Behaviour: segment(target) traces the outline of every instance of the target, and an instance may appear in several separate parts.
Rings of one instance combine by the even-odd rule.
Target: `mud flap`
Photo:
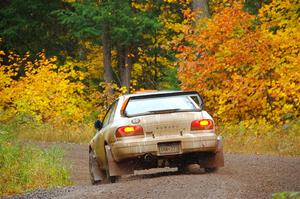
[[[93,180],[94,182],[92,183],[96,183],[104,180],[105,178],[104,174],[101,171],[97,161],[96,160],[96,159],[93,154],[88,154],[91,156],[89,157],[91,162],[90,169],[93,176]]]
[[[109,168],[109,172],[110,176],[120,176],[125,175],[134,174],[134,165],[132,162],[128,161],[121,162],[119,163],[114,160],[112,154],[111,149],[109,145],[106,145],[105,147],[107,158],[108,166]]]
[[[223,167],[224,165],[224,160],[223,149],[222,138],[219,136],[217,140],[217,147],[215,152],[209,155],[202,157],[199,159],[199,163],[201,168],[216,168]]]

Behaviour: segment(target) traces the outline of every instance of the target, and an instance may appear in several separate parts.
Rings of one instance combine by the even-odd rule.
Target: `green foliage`
[[[279,193],[275,193],[272,195],[272,199],[299,199],[300,197],[300,192],[281,192]]]
[[[13,131],[15,127],[1,124],[0,127],[0,196],[22,193],[23,192],[39,188],[46,188],[69,185],[70,183],[68,169],[64,165],[62,160],[64,153],[60,149],[56,148],[44,149],[42,150],[32,146],[26,146],[16,143],[15,138],[9,131]]]
[[[168,78],[168,69],[163,70],[172,66],[175,60],[175,47],[178,43],[172,41],[180,37],[185,28],[184,25],[191,22],[192,16],[189,6],[190,1],[165,1],[161,0],[157,1],[127,1],[119,0],[98,2],[90,0],[70,3],[69,8],[60,10],[53,12],[63,24],[71,30],[73,37],[90,41],[94,44],[100,44],[102,35],[106,32],[108,33],[112,51],[112,66],[116,83],[120,83],[124,74],[120,67],[120,58],[128,57],[132,59],[133,64],[131,76],[132,89],[147,88],[160,88],[159,81],[165,77]]]
[[[148,13],[140,12],[132,8],[130,1],[117,0],[113,1],[102,1],[101,3],[91,0],[87,1],[71,3],[72,9],[64,9],[53,12],[61,22],[72,30],[74,36],[81,39],[92,39],[99,42],[100,37],[103,33],[104,25],[105,23],[108,27],[111,39],[114,44],[123,45],[132,45],[137,46],[142,41],[144,41],[143,35],[146,33],[154,33],[160,26],[160,25],[156,17]]]
[[[163,75],[162,76],[160,83],[160,89],[165,90],[163,89],[172,90],[180,90],[180,83],[178,79],[177,78],[177,68],[175,67],[171,68],[166,68],[162,70]]]
[[[5,0],[0,2],[0,38],[3,38],[4,42],[4,50],[12,50],[20,54],[24,54],[25,52],[30,51],[33,53],[37,53],[44,49],[47,50],[47,53],[53,55],[57,55],[60,50],[69,50],[73,42],[67,42],[65,39],[65,30],[51,14],[55,10],[63,8],[63,3],[59,0],[46,1],[42,0],[33,0],[24,2],[23,0]]]
[[[75,3],[71,4],[73,9],[72,10],[66,9],[62,9],[53,11],[53,15],[56,15],[61,23],[62,24],[67,26],[72,33],[74,37],[83,39],[84,38],[89,38],[98,37],[98,39],[102,32],[103,16],[102,18],[103,14],[101,11],[102,11],[99,6],[95,1],[84,1],[81,3]]]
[[[244,9],[248,12],[252,14],[253,14],[257,15],[259,10],[262,6],[262,5],[270,2],[270,0],[245,0],[244,5]]]

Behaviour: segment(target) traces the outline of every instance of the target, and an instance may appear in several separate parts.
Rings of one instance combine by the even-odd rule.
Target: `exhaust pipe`
[[[144,161],[148,163],[153,162],[154,162],[155,158],[155,157],[151,154],[148,153],[144,155]]]

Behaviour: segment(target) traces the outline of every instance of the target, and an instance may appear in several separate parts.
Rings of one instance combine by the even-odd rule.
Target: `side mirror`
[[[95,129],[97,130],[101,130],[101,129],[103,125],[101,121],[100,120],[96,120],[94,124]]]

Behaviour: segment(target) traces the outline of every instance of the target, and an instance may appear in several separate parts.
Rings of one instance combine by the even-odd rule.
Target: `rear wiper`
[[[179,108],[175,109],[167,109],[159,110],[147,111],[150,113],[169,113],[176,112],[181,110],[183,109],[177,109]]]

